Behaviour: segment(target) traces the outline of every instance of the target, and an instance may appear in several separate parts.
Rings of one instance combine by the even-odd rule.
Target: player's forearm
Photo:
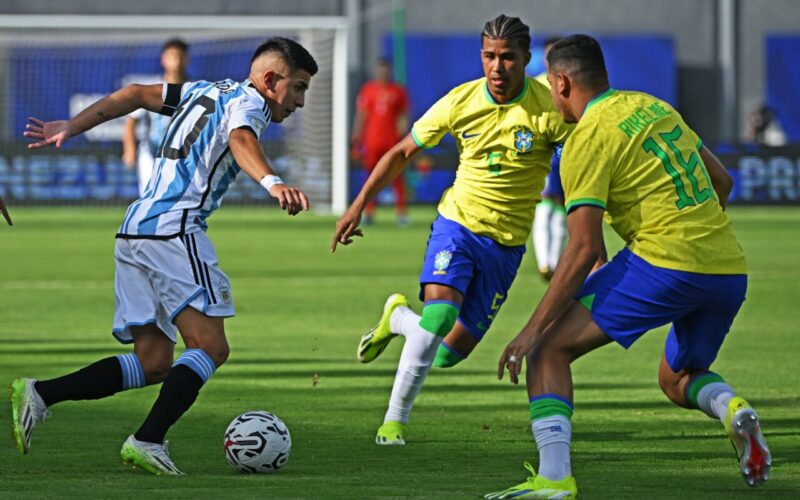
[[[568,243],[551,282],[545,294],[524,329],[533,335],[538,336],[571,305],[577,293],[588,275],[600,258],[602,254],[601,246],[577,242],[575,243]]]
[[[725,208],[733,188],[733,179],[719,160],[710,150],[703,146],[700,151],[700,155],[708,173],[713,188],[717,196],[720,205]]]
[[[229,144],[236,163],[245,173],[257,182],[260,182],[263,177],[271,175],[276,175],[265,156],[260,144],[252,132],[244,129],[233,130],[230,136]]]
[[[400,174],[410,160],[412,155],[407,153],[399,147],[395,146],[381,158],[353,202],[354,206],[361,210],[373,199]]]
[[[158,111],[162,105],[153,102],[152,96],[148,96],[146,86],[132,84],[109,95],[92,104],[69,120],[69,130],[71,136],[77,135],[108,121],[128,114],[135,110],[143,107],[152,111]]]

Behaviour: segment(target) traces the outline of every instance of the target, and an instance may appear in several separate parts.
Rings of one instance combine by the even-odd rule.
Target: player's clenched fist
[[[288,211],[289,215],[295,215],[302,210],[309,210],[309,202],[307,196],[299,188],[287,186],[282,184],[276,184],[270,188],[269,192],[271,196],[277,199],[281,208]]]

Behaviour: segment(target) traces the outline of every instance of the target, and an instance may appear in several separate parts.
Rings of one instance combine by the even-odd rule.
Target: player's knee
[[[172,358],[160,357],[159,358],[141,359],[141,363],[147,385],[150,385],[160,383],[164,381],[172,365]]]
[[[443,342],[439,345],[433,365],[440,368],[450,368],[456,365],[468,357],[457,352]]]
[[[421,320],[419,324],[423,329],[436,335],[442,337],[446,336],[452,329],[458,317],[459,310],[453,303],[438,302],[437,303],[427,304],[423,307]]]
[[[217,368],[224,364],[228,358],[230,353],[230,349],[228,345],[227,341],[223,340],[222,342],[217,343],[213,346],[211,346],[208,350],[204,349],[211,358]]]

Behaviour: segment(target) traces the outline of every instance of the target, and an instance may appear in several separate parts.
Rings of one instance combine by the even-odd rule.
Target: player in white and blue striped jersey
[[[248,80],[128,86],[97,102],[68,121],[44,122],[33,117],[24,135],[37,140],[28,148],[59,147],[70,137],[141,107],[173,117],[155,155],[153,177],[144,194],[129,207],[118,231],[115,249],[115,315],[113,333],[120,342],[134,344],[133,352],[103,359],[63,377],[44,381],[21,378],[12,382],[12,404],[14,435],[21,452],[29,451],[32,429],[46,417],[48,407],[65,400],[100,399],[121,391],[163,382],[160,394],[141,427],[123,443],[122,460],[156,474],[181,475],[163,445],[166,432],[194,402],[202,386],[228,357],[229,350],[224,330],[224,318],[235,314],[229,280],[218,266],[216,252],[205,232],[207,218],[219,207],[227,188],[241,170],[260,183],[291,216],[308,209],[308,200],[301,190],[286,186],[273,172],[257,139],[270,122],[281,122],[304,103],[305,93],[318,66],[303,46],[284,38],[271,38],[254,52]],[[187,350],[173,363],[177,333],[181,336]]]

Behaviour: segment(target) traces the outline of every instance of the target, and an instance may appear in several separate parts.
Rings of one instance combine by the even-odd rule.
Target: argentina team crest
[[[435,275],[446,275],[450,262],[452,258],[452,253],[446,250],[442,250],[435,255],[434,264],[435,269],[433,273]]]
[[[514,129],[514,146],[517,151],[521,153],[528,153],[532,148],[534,135],[531,130],[524,126],[519,126]]]

